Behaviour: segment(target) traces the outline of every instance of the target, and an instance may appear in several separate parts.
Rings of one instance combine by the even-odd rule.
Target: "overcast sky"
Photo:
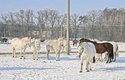
[[[61,14],[62,12],[62,14],[66,12],[66,0],[0,0],[0,14],[11,12],[16,12],[22,9],[27,10],[27,9],[31,9],[35,11],[46,9],[51,9],[58,10]],[[84,14],[88,12],[88,11],[95,10],[100,10],[101,8],[101,10],[105,8],[125,8],[125,0],[70,0],[71,2],[71,14],[75,13]]]

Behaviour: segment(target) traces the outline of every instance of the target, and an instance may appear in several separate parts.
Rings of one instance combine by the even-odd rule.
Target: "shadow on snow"
[[[43,70],[52,69],[56,69],[54,68],[33,68],[21,67],[0,67],[0,70]]]

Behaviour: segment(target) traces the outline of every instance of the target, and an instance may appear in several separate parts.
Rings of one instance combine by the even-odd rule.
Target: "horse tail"
[[[110,58],[110,62],[114,59],[113,46],[113,45],[109,43],[103,46],[108,50],[106,51],[110,51],[108,53],[108,57],[109,57],[107,61],[108,62]],[[109,46],[108,47],[108,45],[109,45]]]
[[[112,46],[111,53],[110,52],[109,56],[113,61],[114,57],[113,48],[113,44]]]
[[[112,46],[112,52],[111,50],[112,54],[112,59],[114,59],[113,48]]]
[[[116,51],[116,56],[118,57],[119,50],[117,49],[119,49],[117,44]]]

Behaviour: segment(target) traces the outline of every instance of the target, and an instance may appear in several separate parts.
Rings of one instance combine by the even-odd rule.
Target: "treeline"
[[[57,10],[53,10],[45,9],[47,10],[42,10],[35,12],[32,10],[21,10],[17,12],[12,12],[5,14],[1,14],[0,21],[0,37],[22,37],[27,36],[39,38],[44,39],[54,39],[60,37],[66,37],[66,15],[64,14],[60,14]],[[110,9],[106,8],[103,10],[94,10],[89,12],[85,15],[73,14],[71,14],[70,19],[70,39],[86,37],[85,38],[97,39],[102,40],[121,41],[125,41],[125,9],[123,8],[118,9],[114,8]]]

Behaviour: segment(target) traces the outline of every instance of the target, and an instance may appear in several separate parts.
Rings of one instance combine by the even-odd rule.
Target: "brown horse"
[[[76,40],[73,40],[73,46],[77,46],[78,40],[74,39]]]
[[[114,58],[113,51],[113,45],[112,44],[107,42],[103,43],[98,43],[94,41],[89,40],[84,38],[83,38],[81,39],[80,40],[79,44],[81,44],[83,42],[90,42],[94,44],[96,48],[96,53],[101,54],[105,52],[109,52],[107,53],[108,57],[108,60],[105,62],[108,63],[112,62],[113,58]]]

